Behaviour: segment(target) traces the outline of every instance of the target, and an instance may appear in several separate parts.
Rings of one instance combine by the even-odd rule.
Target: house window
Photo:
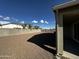
[[[73,29],[74,27],[74,36],[73,36],[75,41],[79,43],[79,22],[75,24],[74,23]]]

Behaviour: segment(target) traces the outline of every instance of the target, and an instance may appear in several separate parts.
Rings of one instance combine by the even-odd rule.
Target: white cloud
[[[48,21],[45,21],[46,24],[48,24]]]
[[[19,23],[23,24],[26,22],[22,21]]]
[[[38,21],[34,20],[33,19],[32,23],[38,23]]]
[[[1,16],[0,14],[0,18],[3,18],[2,14]]]
[[[15,18],[10,18],[13,20],[17,22],[19,20]]]
[[[42,20],[39,21],[42,23],[48,24],[48,21]]]
[[[18,19],[15,19],[15,21],[18,21]]]
[[[41,23],[44,23],[44,20],[40,20]]]
[[[10,20],[10,17],[4,17],[6,18],[2,18],[5,20]]]
[[[7,24],[11,22],[5,21],[0,21],[0,24]]]

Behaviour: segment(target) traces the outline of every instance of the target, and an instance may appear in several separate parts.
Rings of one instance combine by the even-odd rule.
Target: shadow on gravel
[[[53,49],[53,47],[56,48],[56,42],[55,33],[41,33],[43,34],[39,34],[34,36],[28,40],[28,42],[32,42],[33,43],[46,50],[52,53],[52,54],[56,54],[56,49]]]
[[[56,48],[56,38],[55,33],[41,33],[43,34],[39,34],[34,36],[29,39],[28,38],[28,42],[34,43],[35,44],[49,52],[55,55],[56,54],[56,50],[54,49],[53,48],[53,47]],[[77,43],[70,38],[65,37],[64,40],[64,50],[71,53],[75,54],[79,56],[79,43]],[[51,47],[51,48],[50,49],[50,47]]]

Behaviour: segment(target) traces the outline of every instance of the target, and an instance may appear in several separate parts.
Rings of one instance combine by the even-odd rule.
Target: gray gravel
[[[54,55],[51,53],[47,51],[36,45],[32,43],[27,41],[28,39],[37,34],[40,34],[38,33],[31,33],[27,34],[21,35],[12,36],[0,37],[0,59],[54,59]]]

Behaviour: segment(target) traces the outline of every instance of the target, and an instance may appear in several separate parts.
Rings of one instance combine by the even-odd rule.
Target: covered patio
[[[78,0],[76,1],[72,1],[62,4],[58,5],[53,8],[55,13],[56,19],[56,24],[57,38],[57,58],[60,58],[61,59],[61,56],[63,56],[67,57],[71,59],[75,59],[73,58],[79,59],[79,1]],[[64,51],[69,52],[65,54]],[[69,55],[66,54],[70,53],[69,54]]]

